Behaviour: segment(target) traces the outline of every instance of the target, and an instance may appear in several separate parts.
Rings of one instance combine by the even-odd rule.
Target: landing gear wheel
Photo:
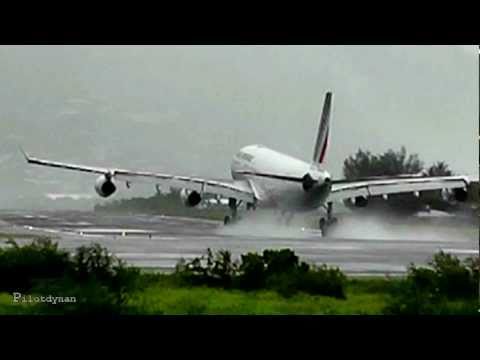
[[[227,216],[224,217],[224,224],[225,226],[229,224],[231,221],[231,217],[227,215]]]
[[[319,228],[321,231],[322,232],[322,236],[325,236],[326,234],[327,224],[325,218],[321,218],[319,221]]]

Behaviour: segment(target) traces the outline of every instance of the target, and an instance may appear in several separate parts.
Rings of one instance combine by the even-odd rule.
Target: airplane
[[[125,181],[127,188],[134,182],[149,182],[159,186],[167,186],[180,192],[180,198],[187,207],[197,207],[207,196],[228,199],[230,214],[224,217],[224,225],[229,224],[233,220],[237,220],[237,209],[244,202],[247,212],[252,211],[258,207],[279,209],[285,216],[310,211],[321,211],[318,225],[323,235],[327,234],[327,228],[336,222],[333,212],[333,203],[348,200],[358,207],[366,207],[371,196],[382,196],[386,199],[389,194],[412,193],[418,197],[421,191],[440,190],[448,193],[450,197],[462,202],[467,200],[467,187],[470,182],[468,176],[451,176],[429,177],[425,173],[363,178],[352,181],[343,179],[334,180],[324,166],[330,138],[330,122],[333,105],[333,92],[326,92],[311,162],[304,161],[261,145],[249,145],[242,148],[234,156],[230,167],[232,179],[220,181],[206,178],[110,168],[95,167],[58,162],[31,157],[21,149],[28,163],[38,165],[91,173],[99,175],[94,187],[99,196],[107,198],[117,191],[117,183]]]

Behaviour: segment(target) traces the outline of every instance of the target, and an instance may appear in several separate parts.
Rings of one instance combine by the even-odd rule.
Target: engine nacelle
[[[185,206],[190,207],[194,207],[196,206],[200,203],[202,199],[200,194],[196,191],[191,191],[186,189],[182,189],[180,192],[180,197],[185,205]]]
[[[105,175],[101,175],[96,181],[95,185],[95,189],[98,195],[105,198],[111,196],[116,190],[116,186],[111,179],[108,179]]]
[[[307,192],[311,190],[317,183],[317,180],[313,179],[311,175],[307,173],[302,179],[302,186],[304,191]]]
[[[368,203],[368,198],[367,198],[363,196],[358,196],[354,198],[353,204],[357,207],[366,207]]]
[[[454,189],[453,193],[454,195],[455,200],[461,202],[465,202],[468,198],[468,192],[465,190],[460,188],[458,189]]]
[[[302,179],[302,185],[304,192],[308,192],[312,189],[317,186],[321,186],[325,185],[330,186],[331,182],[331,180],[330,175],[326,172],[321,172],[323,173],[318,173],[313,176],[309,173],[305,174]]]
[[[459,188],[451,190],[450,189],[446,189],[442,190],[441,195],[443,200],[446,201],[452,201],[465,202],[468,198],[468,193],[466,190]]]

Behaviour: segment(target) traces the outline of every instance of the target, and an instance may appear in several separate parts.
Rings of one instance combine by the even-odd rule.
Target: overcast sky
[[[479,70],[477,45],[465,46],[0,46],[0,182],[0,207],[12,207],[20,196],[51,193],[71,193],[94,194],[92,176],[28,166],[24,163],[16,146],[20,144],[37,157],[96,165],[228,178],[231,158],[241,146],[259,143],[310,161],[324,94],[330,90],[335,94],[330,147],[326,166],[335,177],[341,177],[343,160],[361,147],[375,153],[405,145],[409,153],[418,153],[427,166],[438,160],[445,160],[456,173],[478,174],[478,98]],[[122,195],[137,195],[134,189]]]

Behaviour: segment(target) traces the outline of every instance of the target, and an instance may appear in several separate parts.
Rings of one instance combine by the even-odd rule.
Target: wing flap
[[[132,182],[144,182],[151,183],[152,181],[156,184],[169,187],[175,189],[186,189],[206,194],[218,195],[226,198],[230,197],[250,202],[254,201],[255,197],[254,193],[248,185],[247,181],[231,181],[233,182],[211,180],[195,177],[179,176],[155,173],[139,172],[120,170],[114,170],[114,178],[121,180]]]
[[[329,199],[336,200],[341,200],[359,196],[374,196],[422,191],[447,189],[464,188],[468,185],[469,181],[466,177],[458,176],[449,176],[445,177],[426,177],[413,179],[397,178],[392,178],[383,180],[361,181],[354,181],[349,183],[343,182],[332,185],[332,190]]]

